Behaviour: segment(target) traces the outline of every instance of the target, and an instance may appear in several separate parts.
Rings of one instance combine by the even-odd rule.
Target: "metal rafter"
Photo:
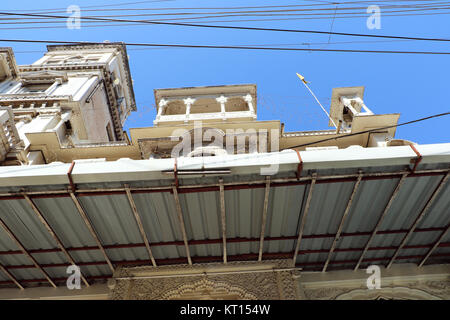
[[[325,272],[329,263],[335,248],[338,240],[339,240],[347,217],[350,211],[351,206],[354,198],[357,192],[362,179],[362,175],[360,175],[357,179],[354,185],[353,189],[342,217],[337,231],[331,247],[329,251],[328,256],[324,265],[322,272]]]
[[[104,257],[112,272],[113,273],[115,272],[114,267],[106,253],[106,252],[94,228],[88,218],[78,199],[74,193],[73,192],[69,192],[72,199],[78,211],[90,232],[92,236],[96,242],[98,247],[101,251]]]
[[[299,232],[293,258],[293,265],[295,265],[302,237],[307,215],[309,211],[310,204],[312,197],[314,187],[316,183],[316,174],[313,174],[306,202],[304,211],[302,216],[301,219],[299,230]]]
[[[359,267],[366,253],[369,249],[370,245],[378,231],[393,202],[399,192],[400,188],[404,182],[408,174],[404,173],[398,182],[396,187],[392,193],[390,198],[381,215],[378,220],[378,221],[371,234],[356,265],[354,269],[356,271]]]
[[[0,265],[0,270],[2,270],[16,285],[17,286],[21,289],[23,290],[24,288],[12,274],[1,264]]]
[[[126,193],[130,206],[132,210],[139,229],[142,238],[153,266],[157,266],[156,262],[151,250],[148,239],[145,232],[140,215],[138,211],[131,193],[129,186],[125,186]]]
[[[262,216],[261,231],[259,245],[259,250],[258,261],[262,261],[263,249],[265,232],[267,215],[268,208],[268,204],[270,189],[270,177],[266,177],[266,183],[264,199],[264,203]]]
[[[227,254],[226,233],[226,214],[225,207],[224,190],[223,179],[219,179],[220,206],[221,220],[222,237],[223,253],[223,261],[226,265],[227,261]]]
[[[410,228],[408,232],[403,239],[400,245],[392,257],[386,268],[390,268],[390,267],[393,263],[398,255],[400,251],[407,242],[409,238],[419,223],[428,211],[431,206],[436,198],[444,187],[450,175],[450,170],[441,180],[437,187],[435,189],[432,195],[425,206],[417,217],[413,224]]]
[[[418,266],[420,267],[424,266],[423,265],[426,261],[431,255],[434,250],[438,247],[443,239],[449,231],[450,229],[450,224],[449,224],[446,229],[441,234],[430,250],[428,252],[419,264]]]
[[[184,244],[189,265],[192,265],[192,260],[190,254],[186,231],[181,207],[178,194],[177,187],[173,186],[172,189],[175,203],[181,230]]]
[[[24,193],[24,198],[28,203],[31,207],[33,211],[44,226],[47,230],[50,235],[55,241],[58,246],[64,254],[69,262],[74,265],[77,265],[75,261],[68,252],[62,242],[59,238],[56,233],[45,218],[29,196],[25,194]],[[85,275],[81,274],[81,278],[87,287],[89,287],[90,286],[87,280],[84,276]]]
[[[56,288],[57,287],[50,277],[34,258],[27,250],[22,244],[20,241],[14,234],[7,226],[1,218],[0,219],[0,224],[9,236],[29,259],[31,260],[36,267],[37,268],[42,272],[46,279],[52,286]]]

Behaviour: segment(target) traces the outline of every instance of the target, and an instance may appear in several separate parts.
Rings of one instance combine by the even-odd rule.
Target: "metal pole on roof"
[[[305,86],[306,87],[317,102],[325,113],[329,119],[333,124],[336,129],[338,129],[338,127],[336,124],[325,109],[320,102],[313,92],[307,84],[308,83],[303,76],[298,73],[296,73],[296,74]]]

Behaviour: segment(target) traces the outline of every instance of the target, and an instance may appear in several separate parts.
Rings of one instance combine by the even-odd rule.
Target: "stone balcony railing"
[[[192,113],[188,114],[168,115],[163,115],[157,116],[157,118],[153,121],[155,125],[161,123],[169,123],[197,121],[223,120],[229,120],[227,119],[235,120],[240,118],[245,119],[256,119],[255,113],[251,111],[235,111],[233,112],[229,112],[221,113],[223,112],[207,113]]]

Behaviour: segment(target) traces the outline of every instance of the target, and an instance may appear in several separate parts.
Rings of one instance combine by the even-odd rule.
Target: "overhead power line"
[[[181,13],[177,12],[161,13],[145,13],[141,12],[132,14],[106,15],[91,15],[93,16],[84,15],[85,18],[103,18],[144,17],[153,17],[170,16],[160,19],[151,18],[153,22],[163,21],[186,20],[193,20],[217,18],[262,17],[266,16],[275,17],[281,16],[300,17],[304,19],[311,18],[319,19],[324,17],[325,19],[337,17],[343,18],[362,17],[368,17],[365,15],[361,15],[361,11],[354,8],[345,8],[345,10],[352,10],[356,12],[341,12],[333,11],[326,13],[304,13],[303,10],[283,10],[255,11],[213,12],[204,13],[194,12]],[[448,6],[442,7],[431,7],[395,10],[383,10],[383,16],[406,15],[421,15],[425,12],[430,14],[447,13],[450,8],[450,1]],[[53,18],[29,17],[12,17],[10,18],[1,18],[2,24],[32,24],[65,23],[65,21],[52,21]],[[145,23],[149,19],[140,19],[135,21],[141,23]],[[175,18],[171,16],[183,16],[180,18]],[[209,22],[207,19],[201,22]],[[96,22],[98,21],[84,21],[87,22]],[[298,11],[303,11],[300,13],[295,13]]]
[[[438,38],[411,37],[405,36],[380,35],[368,34],[350,33],[326,31],[311,30],[289,29],[267,28],[234,26],[214,25],[195,24],[189,23],[165,22],[158,21],[120,19],[85,17],[81,16],[80,19],[85,20],[103,21],[122,22],[130,22],[134,23],[136,22],[148,24],[163,25],[185,26],[190,27],[210,28],[229,29],[240,30],[263,31],[283,32],[300,33],[305,33],[335,35],[345,36],[366,37],[397,39],[428,41],[450,42],[450,39]],[[49,18],[62,19],[67,19],[71,17],[66,16],[22,13],[0,12],[0,15],[11,16],[25,16]]]
[[[323,8],[296,8],[266,9],[266,7],[254,8],[259,10],[235,10],[231,8],[224,9],[227,11],[214,11],[220,9],[192,8],[185,8],[187,9],[200,11],[202,12],[185,12],[180,9],[140,8],[117,8],[109,9],[105,8],[99,9],[83,9],[82,12],[100,12],[104,13],[108,11],[120,11],[121,14],[127,11],[134,11],[139,12],[139,15],[148,15],[152,16],[167,15],[187,15],[210,14],[244,14],[271,13],[294,12],[324,12],[328,11],[332,13],[335,11],[346,11],[355,10],[359,12],[366,11],[367,6],[349,7],[351,6],[343,6],[336,9],[336,5],[331,7]],[[383,15],[387,9],[413,9],[422,10],[429,9],[436,10],[448,8],[449,1],[445,1],[443,2],[431,2],[402,5],[379,5],[380,9],[383,9]],[[68,13],[65,9],[64,11],[29,12],[31,14],[45,14]],[[94,17],[109,17],[132,16],[134,14],[129,14],[125,15],[100,15]],[[156,10],[165,10],[163,11],[173,10],[168,12],[148,13],[148,11],[154,11]],[[9,12],[16,12],[16,10],[12,10]]]
[[[298,145],[291,146],[283,149],[283,150],[288,149],[304,147],[324,142],[335,140],[337,140],[349,137],[368,133],[372,132],[376,132],[387,129],[394,128],[411,124],[431,119],[445,116],[450,115],[450,112],[444,112],[446,113],[437,114],[422,118],[402,123],[394,125],[377,128],[363,131],[344,135],[331,138],[322,139],[317,141]]]
[[[219,23],[242,22],[250,22],[273,21],[282,21],[305,20],[313,20],[330,19],[330,17],[301,17],[299,18],[292,18],[258,19],[247,19],[225,20],[204,20],[200,21],[196,18],[168,19],[158,19],[153,21],[162,21],[185,20],[191,20],[192,22],[211,23]],[[58,22],[42,22],[42,24],[58,24],[56,25],[35,26],[23,27],[0,27],[0,30],[21,30],[25,29],[29,30],[44,29],[58,29],[67,28],[66,23],[62,21]],[[86,28],[132,26],[142,26],[147,25],[144,23],[135,22],[133,23],[111,23],[95,24],[96,21],[86,21],[86,23],[83,27]],[[425,16],[448,15],[450,12],[440,12],[436,13],[424,13],[402,14],[384,14],[383,17],[393,17],[416,16]],[[350,16],[336,16],[336,19],[366,18],[366,15],[352,15]],[[398,41],[407,40],[409,39],[398,39],[392,41]],[[23,24],[34,23],[39,24],[39,22],[28,22]],[[199,17],[201,20],[203,17]],[[92,24],[87,24],[88,23],[94,23]]]
[[[346,49],[332,49],[310,48],[296,48],[274,47],[263,47],[241,46],[206,45],[173,44],[140,43],[120,42],[123,44],[129,46],[157,47],[178,48],[193,48],[216,49],[226,49],[249,50],[283,51],[295,51],[318,52],[330,52],[353,53],[373,53],[396,54],[415,54],[438,55],[450,55],[450,52],[426,51],[403,51],[381,50],[368,50]],[[75,45],[92,44],[105,44],[101,42],[88,42],[66,41],[44,40],[35,40],[13,39],[0,39],[0,42],[12,42],[35,43],[69,44]]]
[[[177,1],[175,0],[161,0],[157,1],[144,1],[128,3],[101,5],[81,6],[82,11],[92,11],[84,8],[96,8],[95,11],[136,10],[140,11],[143,10],[159,11],[168,10],[225,10],[250,9],[273,8],[285,8],[308,7],[315,7],[332,6],[333,9],[335,5],[344,6],[346,5],[363,4],[369,5],[374,4],[373,1],[352,1],[330,2],[307,4],[283,5],[268,5],[258,6],[218,7],[180,7],[146,8],[115,8],[109,9],[104,7],[110,7],[152,2],[160,2]],[[66,13],[66,8],[45,8],[47,9],[13,10],[9,10],[16,12],[54,13]],[[422,2],[425,0],[377,0],[376,3],[413,3],[413,5],[418,2]],[[437,4],[441,2],[433,2]]]

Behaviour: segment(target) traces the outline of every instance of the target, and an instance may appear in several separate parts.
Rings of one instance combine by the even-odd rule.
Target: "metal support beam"
[[[447,181],[450,176],[450,170],[442,179],[438,185],[435,189],[432,195],[425,206],[417,217],[413,224],[406,235],[405,236],[400,245],[392,257],[386,268],[390,268],[393,263],[398,255],[400,251],[407,242],[409,238],[414,231],[415,229],[422,219],[426,214],[436,198],[439,194],[446,184]]]
[[[145,232],[140,215],[138,211],[131,193],[129,186],[125,186],[126,193],[130,206],[132,210],[139,229],[141,236],[143,240],[149,256],[152,262],[152,265],[156,267],[157,265],[151,250],[148,239]]]
[[[450,229],[450,223],[444,231],[443,231],[433,246],[428,252],[419,264],[418,267],[422,267],[423,265],[430,256],[434,250],[438,247],[443,239],[449,231]]]
[[[74,193],[73,192],[69,192],[72,199],[78,211],[86,225],[92,236],[96,242],[98,247],[101,251],[104,257],[112,272],[113,274],[115,272],[113,265],[110,260],[106,253],[106,252],[94,228],[88,218],[78,199]]]
[[[322,272],[325,272],[329,263],[335,248],[338,240],[339,240],[347,217],[350,211],[351,206],[354,198],[357,192],[362,179],[362,175],[360,175],[357,179],[354,185],[353,190],[347,203],[344,213],[342,217],[337,231],[331,247],[329,251],[328,256],[324,265]]]
[[[4,268],[9,271],[15,269],[32,269],[37,268],[33,265],[9,265]],[[68,263],[51,263],[49,264],[41,264],[41,267],[46,268],[67,267],[71,265]],[[313,250],[305,250],[299,251],[299,254],[308,254],[327,253],[330,251],[326,249],[317,249]],[[402,249],[429,249],[433,247],[434,243],[432,244],[406,246]],[[81,266],[106,265],[106,261],[92,261],[88,262],[79,262],[78,265]],[[359,252],[363,250],[363,248],[344,248],[342,249],[338,248],[333,252]],[[390,246],[383,247],[372,247],[368,250],[377,251],[390,250],[394,250],[398,247]],[[183,259],[177,258],[171,259],[158,259],[157,263],[162,261],[167,264],[176,261],[182,263]],[[267,253],[266,256],[273,258],[275,254],[283,255],[289,257],[294,253],[292,252],[280,252],[278,253]],[[114,265],[125,265],[132,262],[128,260],[120,260],[116,261],[112,261]],[[449,248],[450,246],[450,242],[441,242],[438,247]],[[432,257],[436,257],[449,256],[450,254],[433,254]],[[138,260],[144,264],[152,263],[150,260]],[[199,256],[193,258],[193,262],[197,259],[204,259],[211,256],[203,257],[197,257]],[[252,254],[253,259],[258,259],[258,254]],[[221,255],[218,259],[217,256],[214,261],[224,259]],[[374,259],[364,259],[363,262],[371,261]],[[336,264],[336,261],[331,260],[329,264]],[[325,263],[323,262],[314,262],[318,265]],[[401,256],[400,255],[397,259],[407,259]],[[390,256],[382,259],[386,260],[390,260]],[[423,256],[419,254],[418,258],[423,258]],[[228,260],[230,260],[230,255],[228,255]],[[353,262],[357,262],[357,260],[352,260]]]
[[[415,147],[414,145],[410,144],[411,149],[414,151],[417,156],[417,157],[411,160],[411,161],[413,164],[413,169],[412,167],[411,172],[415,172],[416,169],[420,162],[422,161],[423,157]]]
[[[127,243],[125,244],[121,244],[103,245],[104,249],[144,248],[145,247],[145,243]],[[190,240],[189,245],[219,244],[223,242],[221,238],[215,239],[206,239]],[[227,243],[236,243],[259,242],[261,237],[245,238],[236,237],[234,238],[227,238]],[[184,241],[168,241],[152,243],[150,245],[151,247],[172,246],[184,246]],[[310,234],[302,236],[303,239],[317,239],[334,238],[336,234]],[[66,248],[69,252],[74,251],[86,251],[99,250],[99,246],[83,246],[79,247],[72,247]],[[264,237],[264,241],[273,241],[296,240],[298,236],[293,236]],[[36,249],[28,250],[29,254],[50,253],[62,251],[58,248],[50,248],[46,249]],[[353,237],[370,236],[373,232],[354,232],[352,233],[341,233],[341,238],[346,237]],[[443,232],[446,228],[441,228],[416,228],[413,233],[432,232]],[[409,230],[402,229],[400,230],[384,230],[376,233],[380,235],[389,234],[406,234]],[[8,250],[6,251],[0,251],[0,256],[5,255],[14,255],[23,254],[22,250]],[[390,247],[371,247],[367,250],[394,250],[398,247],[388,246]],[[335,249],[335,252],[340,251],[363,251],[364,247],[360,248],[351,248]],[[308,250],[300,251],[299,254],[302,254],[314,251],[314,253],[329,253],[328,250],[320,249],[320,252],[316,252],[318,250]],[[450,243],[441,243],[440,246],[450,247]],[[418,246],[405,246],[404,249],[415,248]],[[427,243],[424,248],[431,248],[434,244],[428,245]]]
[[[264,203],[262,216],[261,231],[259,245],[259,250],[258,261],[262,261],[263,249],[265,232],[267,215],[268,208],[268,204],[270,189],[270,178],[268,175],[266,178],[266,183],[264,199]]]
[[[0,265],[0,270],[2,270],[16,285],[17,286],[22,290],[24,289],[24,288],[10,272],[1,264]]]
[[[249,254],[228,255],[228,261],[251,261],[258,258],[258,254],[254,253]],[[139,264],[140,265],[149,264],[151,260],[119,260],[117,261],[113,261],[114,265],[118,265],[122,266]],[[200,262],[219,262],[224,258],[221,256],[196,256],[192,257],[193,261]],[[288,258],[292,256],[293,252],[276,252],[274,253],[266,253],[267,259]],[[184,258],[169,258],[167,259],[157,259],[158,265],[177,264],[183,263]],[[4,268],[8,270],[23,269],[32,269],[37,268],[33,265],[9,265]],[[69,263],[52,263],[40,265],[44,268],[58,268],[71,266]],[[78,266],[100,266],[108,264],[104,261],[92,261],[88,262],[80,262]],[[329,265],[354,263],[358,260],[331,260]],[[299,251],[299,254],[320,253],[326,253],[329,251],[324,249],[317,250],[311,250]],[[380,257],[378,258],[372,258],[364,259],[363,262],[383,261],[390,260],[392,257]],[[414,259],[423,258],[423,255],[406,256],[398,256],[397,260]],[[325,261],[311,261],[304,263],[300,263],[300,265],[323,265]],[[419,245],[417,246],[405,246],[404,249],[430,248],[433,245]],[[439,254],[433,254],[432,257],[449,257],[450,253],[441,253]],[[380,247],[380,250],[392,250],[396,248],[388,247]],[[345,249],[336,249],[335,252],[341,251],[344,252],[349,252]],[[443,243],[445,247],[450,247],[450,243]],[[25,278],[20,281],[26,283]]]
[[[19,240],[14,234],[7,226],[1,218],[0,219],[0,224],[9,236],[29,259],[32,261],[36,268],[37,268],[42,272],[46,279],[52,286],[56,288],[57,287],[50,277],[34,258],[27,250],[22,244]]]
[[[226,214],[225,207],[224,190],[223,179],[219,179],[220,206],[221,220],[222,236],[223,256],[223,261],[226,265],[227,261],[227,254],[226,233]]]
[[[310,204],[315,184],[316,184],[316,174],[313,174],[305,206],[303,214],[301,218],[300,226],[299,228],[299,232],[293,258],[293,265],[295,266],[298,253],[299,250],[302,237],[304,228],[306,221],[307,215],[309,211]]]
[[[55,241],[58,246],[64,254],[69,262],[73,265],[77,265],[75,261],[68,252],[59,238],[56,233],[45,218],[37,207],[32,200],[28,195],[24,194],[24,198],[28,203],[37,217],[41,222],[47,230],[50,235]],[[90,286],[87,280],[84,276],[85,275],[81,274],[81,278],[87,287],[89,287]]]
[[[374,172],[364,173],[362,181],[371,180],[380,180],[398,178],[407,173],[408,177],[437,176],[447,173],[448,169],[435,169],[431,170],[418,170],[413,173],[405,170],[388,172]],[[98,196],[120,194],[126,194],[123,187],[117,188],[95,188],[83,189],[77,188],[76,192],[78,197],[85,196]],[[178,187],[178,193],[196,193],[203,192],[218,191],[219,187],[218,183],[212,183],[210,184],[187,184]],[[248,181],[230,182],[224,183],[224,190],[233,190],[259,188],[264,188],[265,184],[265,180],[250,180]],[[359,174],[345,174],[343,175],[329,175],[317,176],[317,184],[323,184],[343,182],[354,182]],[[293,186],[306,184],[312,179],[308,175],[300,178],[281,178],[271,179],[271,187],[276,187]],[[62,189],[58,190],[30,191],[26,193],[35,198],[45,198],[68,197],[70,196],[68,189]],[[168,192],[172,193],[172,186],[158,186],[154,187],[138,187],[130,188],[131,192],[139,193]],[[22,199],[22,192],[4,192],[0,194],[0,200],[7,200]]]
[[[181,230],[183,238],[184,246],[185,246],[186,254],[189,265],[192,265],[192,261],[188,244],[187,235],[186,233],[184,221],[181,207],[178,194],[177,187],[173,186],[172,189],[175,203]]]
[[[396,187],[391,195],[391,196],[380,217],[379,217],[378,221],[371,234],[368,241],[365,246],[361,255],[354,269],[356,271],[359,267],[364,257],[370,246],[372,241],[377,233],[379,228],[381,225],[394,200],[399,192],[400,188],[404,182],[408,174],[404,173],[398,182]]]

